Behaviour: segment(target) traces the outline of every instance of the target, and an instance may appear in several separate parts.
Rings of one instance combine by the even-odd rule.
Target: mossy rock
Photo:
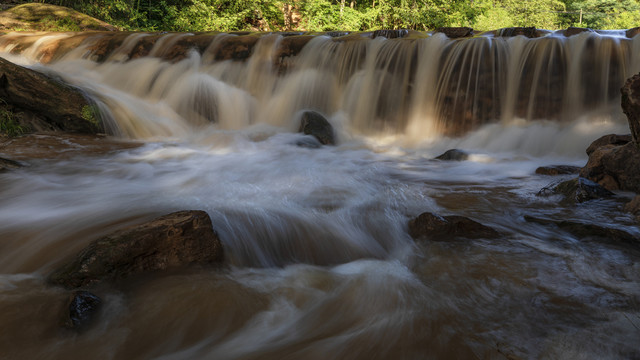
[[[4,11],[0,12],[0,30],[11,31],[85,31],[89,30],[100,31],[114,31],[119,29],[104,22],[69,8],[49,4],[37,3],[28,3],[13,7]]]

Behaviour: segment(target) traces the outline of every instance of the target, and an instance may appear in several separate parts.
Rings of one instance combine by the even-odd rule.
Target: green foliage
[[[571,12],[572,16],[568,17],[568,24],[575,26],[587,27],[595,29],[623,29],[640,26],[640,3],[636,0],[580,0],[576,1],[567,1],[567,5]],[[580,11],[582,11],[582,23],[580,23]]]
[[[572,25],[601,29],[616,28],[630,28],[640,25],[640,0],[476,0],[472,1],[452,0],[293,0],[94,0],[87,1],[68,0],[48,1],[73,8],[127,30],[160,31],[223,31],[246,30],[279,31],[288,30],[321,31],[339,30],[346,31],[363,31],[377,29],[401,29],[432,30],[444,26],[468,26],[478,30],[490,30],[514,26],[543,28],[553,30]],[[581,9],[583,13],[582,24],[578,15]],[[289,24],[288,18],[294,20]]]
[[[22,135],[28,131],[24,127],[20,126],[12,111],[0,107],[0,134],[2,134],[10,137],[14,137]]]

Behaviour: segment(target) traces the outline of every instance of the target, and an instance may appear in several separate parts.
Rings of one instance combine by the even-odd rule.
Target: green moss
[[[99,122],[97,117],[98,111],[96,107],[92,105],[84,105],[81,111],[81,115],[83,119],[87,121],[96,126],[99,126]]]
[[[16,118],[14,113],[9,110],[0,107],[0,134],[2,134],[11,137],[16,137],[22,135],[27,132],[28,129],[20,125]]]

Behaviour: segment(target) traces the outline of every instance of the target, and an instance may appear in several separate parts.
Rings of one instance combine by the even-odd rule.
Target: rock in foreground
[[[565,196],[561,203],[570,204],[580,203],[591,200],[610,197],[614,195],[613,193],[602,186],[586,178],[579,177],[556,184],[551,185],[542,189],[538,194],[540,196],[548,196],[556,194]]]
[[[221,263],[223,259],[223,250],[221,242],[212,227],[211,220],[205,211],[181,211],[164,216],[143,224],[126,228],[103,237],[93,242],[72,261],[64,265],[53,273],[48,279],[53,283],[68,288],[76,288],[103,281],[111,281],[127,277],[137,273],[176,268],[193,264],[202,264]]]
[[[409,221],[409,234],[415,239],[425,238],[434,241],[442,241],[451,240],[455,238],[462,238],[475,239],[484,238],[488,239],[500,237],[500,233],[493,229],[468,218],[461,216],[441,216],[426,212]]]
[[[102,300],[97,296],[87,291],[75,291],[68,308],[69,312],[69,317],[70,323],[68,324],[70,328],[80,331],[88,327],[102,305]]]
[[[629,142],[623,145],[616,145],[610,144],[599,147],[591,152],[587,163],[580,173],[580,176],[591,180],[598,183],[609,190],[615,190],[632,191],[640,194],[640,148],[633,142]]]

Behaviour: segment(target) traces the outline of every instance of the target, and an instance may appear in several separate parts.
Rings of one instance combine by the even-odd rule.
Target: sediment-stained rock
[[[163,216],[143,224],[126,228],[103,237],[93,242],[74,259],[53,272],[48,278],[51,283],[72,289],[81,287],[104,281],[112,281],[128,277],[140,273],[182,267],[195,264],[220,264],[223,260],[223,246],[212,227],[211,220],[205,211],[182,211]]]
[[[409,234],[415,239],[425,239],[435,241],[443,241],[452,240],[458,238],[478,239],[482,238],[489,239],[500,237],[500,233],[494,229],[477,222],[471,219],[461,216],[441,216],[428,212],[421,214],[417,217],[409,221]]]

